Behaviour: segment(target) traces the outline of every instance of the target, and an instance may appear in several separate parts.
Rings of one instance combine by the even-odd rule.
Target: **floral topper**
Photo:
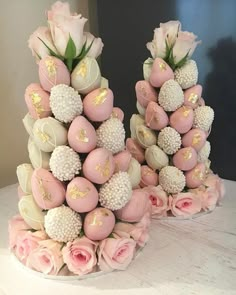
[[[181,31],[181,23],[178,21],[170,21],[165,23],[160,23],[160,27],[154,30],[154,36],[152,41],[147,43],[147,47],[151,54],[154,59],[158,57],[163,58],[171,67],[174,70],[184,65],[187,60],[191,57],[197,45],[201,43],[201,41],[196,41],[197,36],[190,32],[185,31]]]
[[[90,32],[84,32],[84,26],[87,20],[88,19],[82,17],[81,14],[71,13],[70,10],[69,4],[58,1],[52,5],[51,10],[47,11],[48,27],[40,27],[29,37],[29,47],[32,51],[33,56],[35,56],[37,61],[48,55],[54,56],[62,60],[71,72],[81,59],[82,60],[86,56],[96,58],[102,53],[103,43],[101,38],[95,38]]]

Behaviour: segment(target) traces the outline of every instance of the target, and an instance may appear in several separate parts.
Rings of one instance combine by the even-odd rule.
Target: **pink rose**
[[[29,254],[26,265],[31,268],[35,270],[43,273],[49,275],[57,275],[60,270],[64,264],[63,258],[61,252],[62,244],[52,240],[49,239],[38,243],[40,245],[36,248]]]
[[[87,40],[86,47],[87,49],[90,45],[92,42],[92,45],[88,52],[87,56],[94,58],[97,58],[102,52],[103,47],[104,45],[101,39],[102,38],[95,38],[91,33],[87,32],[85,32],[84,35],[84,39],[83,43],[85,43]]]
[[[191,57],[196,47],[202,41],[196,41],[197,36],[192,33],[185,31],[186,32],[180,31],[177,38],[173,48],[173,53],[175,64],[176,64],[182,59],[187,56],[189,58]]]
[[[74,43],[76,50],[75,56],[69,58],[73,58],[79,54],[82,48],[83,44],[83,34],[84,26],[87,20],[80,15],[76,14],[71,14],[70,11],[69,4],[58,1],[52,6],[50,11],[48,11],[48,21],[53,41],[59,53],[63,56],[65,55],[65,51],[70,37],[71,37]]]
[[[39,62],[39,60],[45,57],[46,56],[50,55],[50,51],[49,50],[44,44],[45,43],[53,52],[57,53],[57,51],[53,44],[53,43],[50,31],[47,27],[39,27],[30,37],[28,41],[28,45],[32,52],[32,54],[35,58],[36,56],[36,61]]]
[[[217,199],[218,204],[220,204],[225,194],[225,187],[223,181],[218,175],[211,173],[207,175],[207,177],[205,181],[204,180],[204,185],[208,187],[216,189],[216,190],[218,193],[218,201]]]
[[[9,220],[8,230],[9,234],[9,243],[10,249],[14,249],[16,245],[17,240],[17,236],[22,233],[25,233],[27,229],[28,230],[31,228],[28,226],[20,215],[15,215],[17,216],[11,217],[13,218]]]
[[[152,41],[148,43],[147,42],[147,47],[149,51],[150,51],[153,58],[159,57],[161,58],[165,58],[166,56],[166,41],[168,45],[170,47],[172,47],[175,42],[179,29],[180,31],[181,25],[179,21],[168,21],[170,22],[162,23],[160,24],[160,28],[156,28],[154,31],[154,36]]]
[[[216,189],[208,187],[208,189],[207,187],[203,193],[202,191],[202,207],[204,211],[210,210],[211,211],[215,209],[217,202],[218,198],[219,200],[219,195]]]
[[[160,185],[156,186],[150,186],[144,189],[147,190],[149,193],[149,198],[151,202],[152,206],[152,215],[161,216],[167,216],[167,212],[169,209],[169,203],[168,205],[169,200],[167,195]]]
[[[201,201],[202,205],[202,209],[205,211],[211,210],[211,211],[215,209],[219,195],[217,191],[214,187],[207,187],[203,185],[201,185],[201,186],[195,189],[188,190],[190,191],[190,192],[195,194],[197,198],[199,198]]]
[[[98,254],[98,263],[101,270],[106,271],[113,270],[111,269],[125,270],[131,262],[134,256],[135,251],[136,243],[133,239],[125,237],[121,238],[114,234],[115,238],[107,238],[102,241],[99,243]]]
[[[66,246],[62,249],[62,253],[64,262],[67,264],[69,270],[74,273],[79,275],[83,275],[92,272],[93,268],[97,264],[96,253],[97,244],[86,237],[84,236],[85,237],[75,239],[73,242],[68,242]]]
[[[178,21],[169,21],[165,23],[160,23],[160,27],[164,32],[165,38],[167,42],[169,47],[173,46],[175,42],[178,35],[178,33],[181,29],[181,23]]]
[[[138,223],[134,223],[136,224],[118,222],[115,226],[113,232],[117,234],[117,235],[121,237],[125,237],[124,233],[128,234],[130,237],[134,239],[134,240],[139,246],[144,247],[147,242],[149,239],[149,233],[150,217],[149,213],[147,218],[146,216]]]
[[[197,213],[201,211],[201,199],[197,197],[194,193],[188,192],[180,193],[169,197],[171,210],[174,216],[180,216],[187,217]]]
[[[26,264],[27,259],[31,251],[32,251],[38,247],[40,241],[47,239],[47,236],[45,232],[41,231],[32,232],[30,231],[26,231],[18,234],[16,243],[15,252],[16,255],[22,263]]]

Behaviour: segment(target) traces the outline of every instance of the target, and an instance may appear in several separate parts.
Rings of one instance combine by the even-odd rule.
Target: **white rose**
[[[151,53],[151,54],[154,59],[157,57],[164,58],[166,55],[166,50],[165,37],[163,29],[159,28],[156,28],[154,31],[154,36],[152,41],[147,43],[147,48]]]
[[[88,52],[87,56],[94,58],[97,58],[102,52],[103,47],[104,45],[101,39],[102,38],[97,38],[94,36],[89,32],[85,32],[84,35],[84,44],[87,40],[86,47],[87,49],[90,45],[92,42],[92,45],[89,51]]]
[[[53,52],[57,53],[56,48],[54,47],[50,31],[47,27],[39,27],[30,37],[28,41],[29,48],[31,49],[32,53],[32,55],[36,57],[37,62],[41,59],[39,58],[44,58],[45,56],[50,55],[50,52],[48,48],[46,47],[49,47]],[[44,45],[46,44],[47,46]]]
[[[181,29],[181,23],[178,21],[169,21],[165,23],[160,23],[160,27],[163,31],[165,36],[165,38],[167,42],[169,47],[173,46],[176,40],[178,33]]]
[[[175,44],[173,48],[173,53],[175,64],[176,64],[183,58],[187,55],[189,59],[191,57],[196,47],[202,41],[196,41],[197,36],[192,33],[185,31],[186,32],[180,31],[176,40]]]
[[[48,11],[48,21],[53,41],[59,53],[63,56],[65,55],[65,52],[70,36],[73,41],[75,45],[76,49],[76,57],[80,52],[83,45],[83,34],[84,26],[87,20],[80,15],[76,14],[70,14],[69,7],[67,3],[63,3],[58,1],[52,7],[50,11]]]
[[[166,41],[169,47],[173,46],[176,40],[179,31],[181,27],[181,23],[178,21],[171,21],[164,23],[160,23],[160,28],[156,28],[154,31],[154,36],[152,42],[147,43],[147,47],[150,51],[153,58],[159,57],[161,58],[165,58],[166,56]]]

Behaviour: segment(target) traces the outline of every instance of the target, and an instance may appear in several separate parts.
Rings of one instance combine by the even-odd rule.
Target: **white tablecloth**
[[[17,202],[16,185],[8,186],[0,190],[0,295],[78,295],[117,294],[138,295],[142,294],[149,295],[216,295],[220,294],[230,295],[236,294],[236,183],[231,181],[225,181],[227,191],[223,206],[216,209],[213,213],[205,215],[193,220],[174,220],[162,221],[154,220],[152,225],[150,241],[139,256],[126,271],[114,272],[107,275],[79,281],[65,282],[47,280],[33,275],[21,269],[11,258],[7,248],[7,220],[17,212]]]

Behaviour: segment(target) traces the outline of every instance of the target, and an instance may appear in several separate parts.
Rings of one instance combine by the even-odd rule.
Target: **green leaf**
[[[85,51],[85,55],[87,55],[87,54],[91,48],[94,42],[95,38],[94,38],[89,46]]]
[[[62,60],[63,60],[63,57],[55,53],[43,40],[39,37],[38,38],[45,46],[49,51],[51,56],[53,56],[58,58]]]
[[[42,59],[40,55],[35,51],[34,52],[35,54],[38,58],[40,61]]]
[[[79,56],[78,55],[78,59],[82,60],[88,53],[91,48],[94,41],[95,40],[92,41],[88,47],[89,48],[86,48],[87,40],[86,41],[83,47]]]
[[[60,273],[60,271],[66,266],[65,262],[59,270],[58,273]]]
[[[164,60],[167,59],[168,60],[170,56],[172,51],[173,51],[174,44],[173,43],[170,47],[167,41],[167,39],[165,39],[166,51],[166,55],[164,59]]]
[[[79,235],[80,239],[81,238],[86,234],[84,234],[84,230],[82,228],[81,231]]]
[[[73,59],[69,58],[70,59],[66,59],[65,62],[69,71],[71,72],[73,67]]]
[[[22,229],[22,231],[29,231],[33,233],[37,231],[38,230],[32,229]]]
[[[166,50],[166,54],[164,60],[168,60],[170,53],[170,49],[167,41],[165,38]]]
[[[174,71],[175,67],[175,66],[173,54],[173,49],[172,47],[169,51],[167,59],[165,60]]]
[[[73,70],[79,62],[86,56],[91,48],[94,41],[94,39],[86,49],[87,41],[88,40],[86,40],[81,49],[80,53],[74,58],[72,68]]]
[[[150,61],[149,62],[145,62],[142,64],[148,65],[152,65],[154,62],[154,60],[150,58]]]
[[[82,47],[80,52],[77,57],[74,58],[77,59],[81,59],[80,56],[81,56],[85,53],[84,52],[86,49],[87,39]]]
[[[76,47],[74,42],[71,37],[70,35],[69,38],[65,52],[65,58],[68,59],[72,59],[76,57]]]
[[[189,52],[175,65],[175,68],[179,68],[183,66],[186,62],[188,58]]]
[[[183,192],[188,192],[189,188],[188,190],[188,186],[187,188],[186,185],[182,191]]]
[[[109,238],[115,238],[112,232],[108,237]]]
[[[63,242],[61,247],[60,250],[61,251],[66,244],[66,243]]]

